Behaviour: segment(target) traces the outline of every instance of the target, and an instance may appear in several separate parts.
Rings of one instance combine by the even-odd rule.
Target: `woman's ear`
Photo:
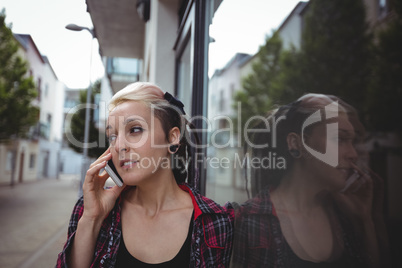
[[[297,134],[293,132],[290,132],[287,137],[287,141],[288,149],[291,155],[295,158],[300,158],[303,148],[300,135]]]
[[[177,127],[172,128],[169,132],[169,143],[171,144],[178,145],[180,142],[180,135],[181,133],[179,128]]]

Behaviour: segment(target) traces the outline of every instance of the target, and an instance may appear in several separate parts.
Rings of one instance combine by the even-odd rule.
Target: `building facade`
[[[192,0],[139,0],[135,2],[127,0],[119,1],[118,5],[112,0],[87,0],[87,7],[92,19],[96,36],[99,42],[101,54],[107,70],[107,80],[103,79],[102,90],[107,91],[101,99],[106,102],[107,95],[113,94],[129,83],[139,80],[152,82],[160,86],[164,90],[178,97],[183,101],[188,115],[207,116],[208,76],[208,65],[209,25],[216,10],[220,4],[221,0],[196,1]],[[205,191],[205,179],[193,183],[204,193]],[[193,122],[198,129],[205,126],[201,119]],[[108,111],[100,112],[100,120],[104,122]],[[204,133],[199,132],[203,144],[208,139]],[[205,170],[201,172],[201,178],[205,178]]]
[[[246,74],[242,73],[243,66],[249,62],[252,56],[244,53],[237,53],[226,65],[224,68],[215,71],[209,81],[208,116],[210,127],[208,143],[209,145],[207,154],[209,158],[227,159],[230,164],[226,165],[212,166],[208,166],[206,182],[206,192],[209,197],[222,204],[229,200],[235,201],[240,203],[247,200],[247,195],[245,191],[245,186],[243,170],[238,165],[235,169],[236,164],[242,164],[243,160],[243,149],[239,146],[237,133],[235,130],[234,121],[238,115],[233,108],[233,99],[236,92],[242,88],[242,80]]]
[[[26,62],[27,60],[29,66],[27,75],[32,77],[36,85],[37,93],[37,97],[31,104],[39,108],[40,112],[37,125],[32,127],[29,132],[27,139],[16,139],[7,144],[0,145],[0,159],[4,159],[0,164],[0,182],[3,184],[15,183],[34,180],[44,178],[54,178],[58,176],[62,135],[64,89],[64,85],[58,80],[47,57],[42,55],[39,51],[31,36],[26,34],[15,34],[14,36],[20,46],[18,53]]]

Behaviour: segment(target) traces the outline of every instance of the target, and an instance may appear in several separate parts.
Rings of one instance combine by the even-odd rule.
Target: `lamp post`
[[[89,75],[89,85],[87,89],[86,99],[85,122],[84,136],[83,153],[83,161],[81,169],[80,187],[78,195],[80,198],[83,193],[82,190],[83,183],[85,178],[86,172],[89,166],[87,162],[88,162],[88,154],[89,132],[89,124],[90,114],[89,107],[91,103],[91,75],[92,59],[92,55],[93,39],[95,38],[95,34],[93,30],[87,27],[79,26],[75,24],[68,24],[65,28],[69,30],[75,31],[79,31],[86,30],[90,33],[92,37],[91,42],[90,58]]]

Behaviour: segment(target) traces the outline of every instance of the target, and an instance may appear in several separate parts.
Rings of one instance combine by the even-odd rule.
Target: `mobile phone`
[[[114,165],[112,161],[113,160],[108,160],[106,165],[105,168],[106,171],[117,186],[122,187],[123,185],[123,181],[119,174],[118,173],[115,166]]]

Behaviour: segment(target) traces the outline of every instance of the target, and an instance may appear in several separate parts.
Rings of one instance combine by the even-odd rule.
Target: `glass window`
[[[7,151],[7,155],[6,158],[7,156],[6,165],[6,171],[12,171],[13,156],[13,152],[11,151]]]
[[[286,18],[300,1],[293,0],[274,7],[265,1],[250,2],[238,0],[215,2],[216,10],[213,15],[212,23],[209,27],[210,34],[208,71],[209,75],[208,95],[208,115],[212,128],[209,134],[209,146],[206,153],[210,159],[214,158],[221,163],[217,166],[208,164],[206,180],[206,195],[222,205],[229,200],[241,203],[248,200],[244,173],[246,161],[236,127],[236,121],[239,110],[233,108],[234,100],[237,91],[242,89],[243,78],[249,74],[258,49],[264,44],[266,36],[271,35],[271,30],[277,28]],[[295,31],[299,28],[295,27],[291,31]],[[269,10],[270,15],[266,14]]]
[[[29,167],[30,169],[34,169],[36,162],[36,155],[34,154],[30,154],[29,165]]]
[[[378,13],[379,18],[381,18],[387,15],[388,11],[388,1],[386,0],[379,0],[378,5],[379,15]]]
[[[178,66],[177,93],[177,97],[184,103],[187,113],[191,115],[192,102],[191,104],[192,96],[192,71],[191,48],[191,38],[187,43],[178,61]]]

